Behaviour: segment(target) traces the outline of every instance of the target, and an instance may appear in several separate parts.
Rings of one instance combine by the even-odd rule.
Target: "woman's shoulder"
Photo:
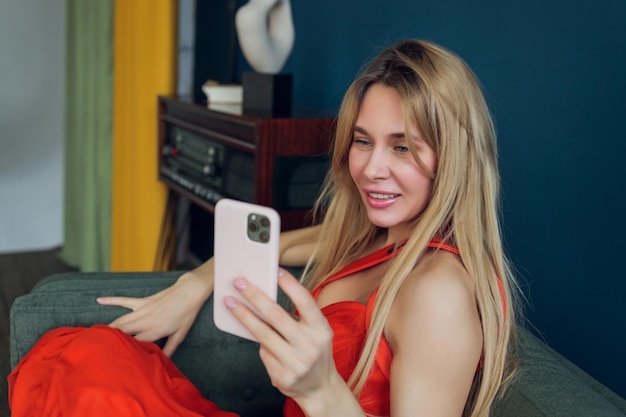
[[[426,252],[405,280],[399,295],[404,295],[411,300],[434,297],[441,297],[448,298],[458,292],[458,295],[474,296],[474,283],[457,255],[448,251],[442,250],[432,250]]]
[[[409,330],[421,329],[431,326],[454,328],[469,319],[478,322],[478,313],[475,298],[474,283],[457,255],[443,250],[434,250],[426,253],[412,271],[403,283],[391,308],[386,327],[386,334],[391,344]]]

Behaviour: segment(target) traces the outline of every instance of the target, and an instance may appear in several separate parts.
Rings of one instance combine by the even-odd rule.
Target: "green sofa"
[[[50,329],[62,326],[86,326],[109,322],[127,311],[123,308],[100,306],[94,300],[99,295],[115,295],[141,297],[151,294],[173,283],[182,272],[146,273],[85,273],[73,272],[50,276],[41,281],[31,293],[18,298],[12,306],[10,328],[11,367],[15,366],[42,334]],[[184,342],[180,346],[172,358],[178,367],[200,390],[208,398],[226,410],[237,412],[242,416],[280,416],[283,398],[271,385],[258,356],[258,349],[255,343],[225,334],[216,329],[212,320],[212,301],[208,300]],[[520,352],[521,372],[514,386],[496,406],[492,415],[517,417],[562,416],[597,417],[626,416],[626,401],[592,378],[527,331],[522,331]]]

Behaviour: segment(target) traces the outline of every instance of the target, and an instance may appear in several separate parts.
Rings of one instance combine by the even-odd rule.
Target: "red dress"
[[[153,417],[157,416],[210,417],[236,417],[236,414],[219,410],[215,404],[203,398],[200,392],[175,366],[154,343],[142,342],[120,331],[104,325],[89,327],[66,327],[55,329],[45,334],[21,361],[8,377],[9,389],[9,402],[12,417],[111,417]]]
[[[321,310],[333,331],[333,356],[337,370],[346,382],[357,364],[364,343],[371,320],[373,307],[377,294],[377,289],[369,296],[366,304],[352,301],[345,301],[332,304],[325,307]],[[360,394],[359,403],[367,415],[384,416],[390,416],[390,373],[392,357],[392,351],[384,335],[380,340],[377,350],[373,368]],[[313,290],[312,294],[315,300],[325,286],[339,279],[382,263],[395,256],[402,247],[394,252],[395,244],[392,244],[360,259],[348,265],[336,274],[325,281],[319,286]],[[295,417],[306,416],[294,400],[287,398],[283,411],[284,417]],[[460,254],[457,249],[434,239],[427,247],[444,249],[455,254]]]

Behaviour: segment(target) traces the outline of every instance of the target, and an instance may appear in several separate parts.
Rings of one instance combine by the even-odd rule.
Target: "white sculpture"
[[[239,42],[244,56],[252,68],[259,73],[277,74],[282,70],[291,52],[295,39],[295,31],[292,18],[290,0],[249,0],[247,4],[240,7],[236,14],[235,21]]]

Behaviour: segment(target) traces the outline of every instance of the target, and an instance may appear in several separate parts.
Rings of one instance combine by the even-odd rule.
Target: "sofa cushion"
[[[527,330],[522,330],[520,336],[519,358],[520,371],[512,387],[496,405],[493,415],[504,417],[576,416],[585,417],[595,416],[610,417],[626,417],[626,401],[601,384],[571,362],[552,349]]]

